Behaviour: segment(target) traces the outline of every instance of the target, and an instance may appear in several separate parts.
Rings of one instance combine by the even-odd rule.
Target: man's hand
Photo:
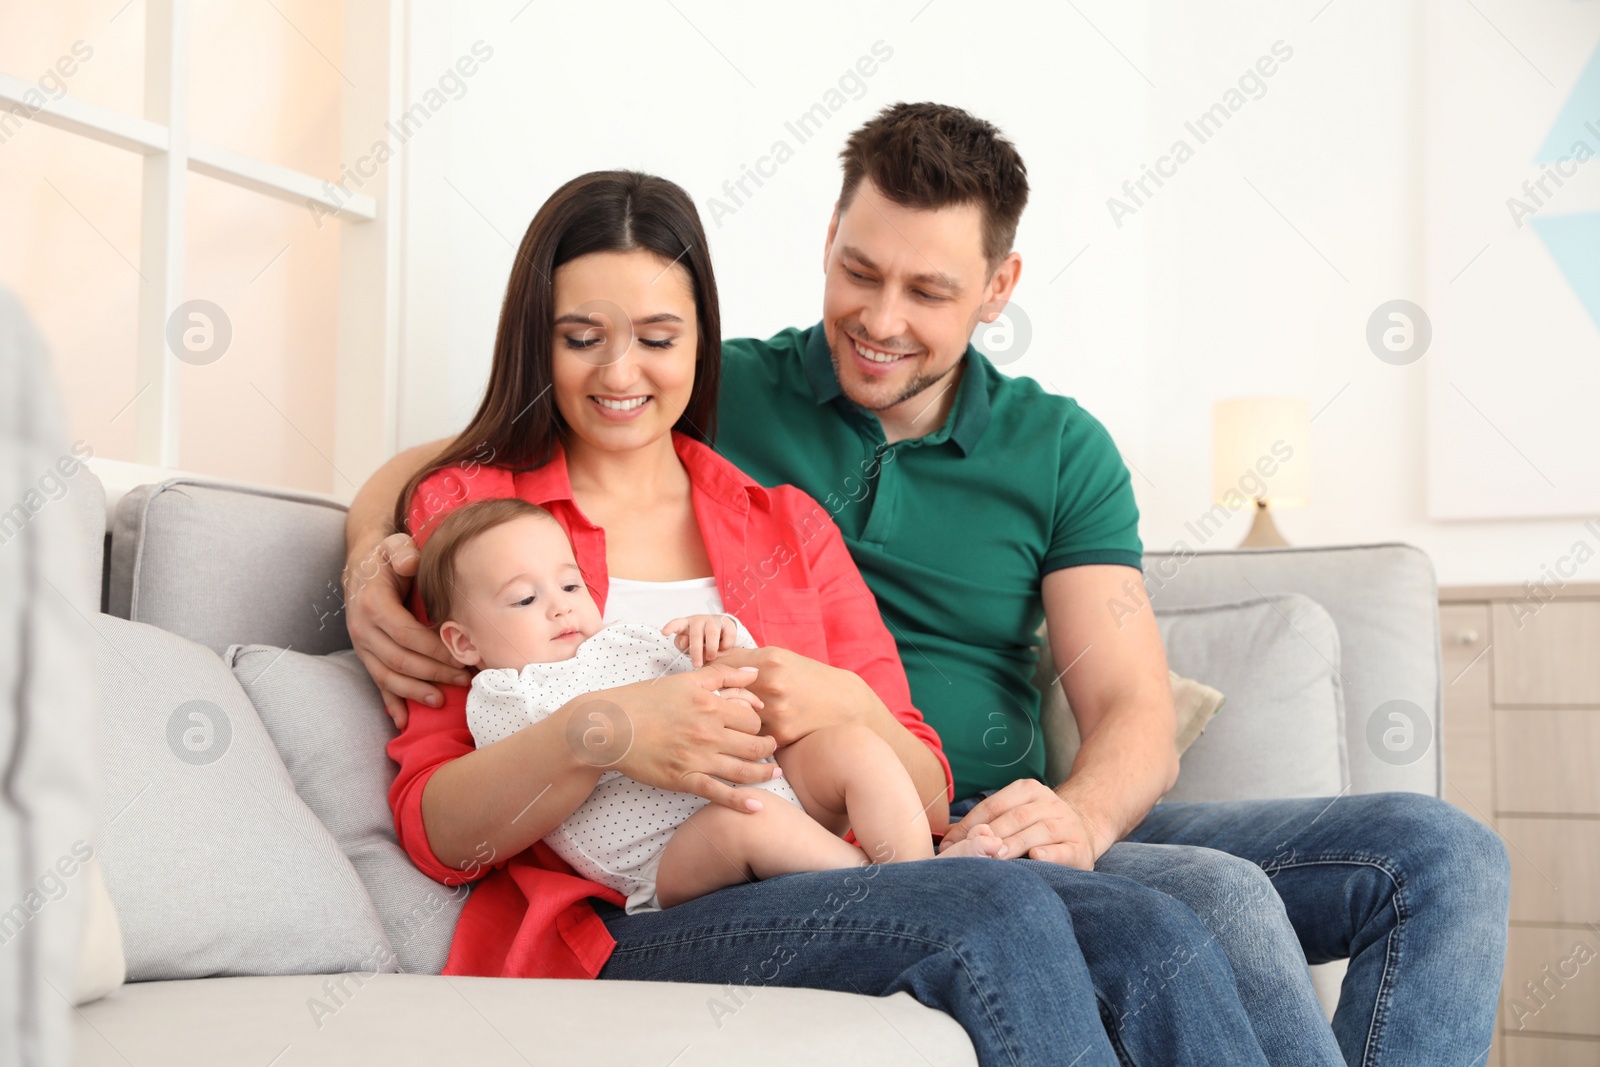
[[[759,672],[758,680],[747,688],[759,696],[764,705],[761,709],[762,733],[774,737],[781,748],[825,726],[857,720],[865,716],[866,700],[875,700],[866,684],[854,673],[827,665],[786,649],[764,646],[755,650],[735,648],[719,654],[716,663],[729,667],[755,667]]]
[[[385,707],[398,729],[404,729],[407,719],[407,697],[438,707],[443,696],[431,682],[468,685],[472,676],[453,658],[435,632],[419,623],[404,604],[421,556],[410,536],[396,532],[377,544],[363,559],[351,559],[343,574],[346,602],[346,622],[354,650],[380,689]]]
[[[996,856],[1001,859],[1022,857],[1059,863],[1085,870],[1092,870],[1095,862],[1113,842],[1109,836],[1098,830],[1078,807],[1036,779],[1022,779],[1013,782],[984,799],[946,833],[939,849],[964,839],[972,828],[985,823],[1002,839],[1002,847]]]

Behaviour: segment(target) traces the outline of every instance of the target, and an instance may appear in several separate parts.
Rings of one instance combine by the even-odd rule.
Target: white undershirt
[[[608,625],[619,622],[639,623],[659,628],[675,618],[699,614],[719,614],[723,612],[723,602],[714,576],[674,581],[640,581],[613,577],[609,579],[609,589],[602,623]]]

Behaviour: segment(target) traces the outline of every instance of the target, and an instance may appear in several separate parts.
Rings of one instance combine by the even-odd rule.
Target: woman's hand
[[[440,863],[474,877],[486,863],[517,855],[553,830],[587,799],[606,770],[616,770],[637,781],[700,796],[738,811],[752,811],[747,802],[771,796],[747,785],[775,777],[778,764],[755,762],[774,753],[774,739],[759,735],[758,698],[741,687],[755,675],[718,664],[649,681],[586,694],[498,742],[465,753],[436,768],[425,785],[421,803],[427,844]]]
[[[347,626],[354,649],[381,692],[385,707],[399,729],[404,729],[407,719],[407,697],[438,707],[443,696],[431,682],[468,685],[471,677],[451,655],[435,632],[419,623],[404,604],[421,557],[410,536],[396,532],[380,542],[362,558],[349,560],[343,574]]]
[[[759,763],[778,748],[775,738],[761,734],[763,700],[750,690],[758,678],[755,669],[734,667],[721,660],[698,669],[591,694],[571,702],[566,741],[578,759],[592,766],[616,770],[637,781],[671,791],[691,793],[742,812],[759,810],[765,791],[737,788],[718,778],[741,784],[761,783],[782,775],[778,764]]]
[[[761,698],[760,718],[764,733],[776,738],[779,746],[788,745],[824,726],[863,720],[873,704],[882,706],[863,681],[851,672],[824,664],[784,648],[766,647],[755,649],[735,649],[719,654],[716,664],[733,667],[757,667],[758,678],[746,687]]]

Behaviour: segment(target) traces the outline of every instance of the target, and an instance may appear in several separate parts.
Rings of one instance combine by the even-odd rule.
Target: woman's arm
[[[438,768],[427,781],[421,794],[421,817],[429,848],[441,864],[466,872],[473,865],[486,866],[519,853],[553,830],[590,795],[605,769],[583,762],[564,742],[574,709],[570,704],[495,744],[470,752]]]
[[[759,699],[741,687],[753,680],[752,672],[719,663],[692,671],[583,696],[515,734],[483,749],[474,749],[465,714],[466,688],[447,686],[441,709],[413,702],[411,724],[388,748],[401,768],[389,795],[401,844],[421,870],[447,885],[472,880],[542,839],[585,800],[604,771],[616,770],[638,781],[674,791],[689,792],[742,811],[746,801],[766,794],[737,788],[717,779],[747,784],[770,780],[777,765],[758,763],[777,749],[775,739],[760,735]]]

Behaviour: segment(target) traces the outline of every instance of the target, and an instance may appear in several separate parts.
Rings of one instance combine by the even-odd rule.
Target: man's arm
[[[412,476],[432,462],[455,439],[447,438],[401,451],[379,468],[358,491],[349,508],[346,525],[347,558],[343,576],[347,625],[355,651],[379,687],[389,714],[402,730],[407,718],[406,697],[440,707],[443,695],[429,681],[466,685],[471,681],[434,632],[420,625],[404,605],[420,557],[409,535],[394,530],[393,513],[398,496]]]
[[[980,802],[944,838],[946,844],[961,840],[973,827],[985,823],[1004,840],[1000,858],[1026,856],[1090,870],[1103,852],[1133,829],[1177,780],[1176,719],[1164,650],[1149,602],[1136,615],[1118,618],[1107,605],[1126,596],[1124,584],[1138,572],[1121,565],[1093,564],[1055,570],[1043,577],[1042,594],[1052,651],[1083,742],[1068,779],[1052,788],[1032,778],[1015,781]]]
[[[456,439],[446,438],[402,450],[379,467],[358,491],[349,507],[346,526],[347,560],[363,559],[376,545],[395,532],[393,524],[393,513],[399,494],[411,478],[445,450]]]
[[[1164,647],[1148,597],[1141,596],[1144,606],[1132,616],[1120,616],[1108,606],[1127,597],[1124,583],[1132,579],[1143,593],[1142,575],[1126,566],[1099,564],[1065,568],[1045,575],[1042,590],[1050,647],[1083,741],[1068,778],[1053,789],[1082,819],[1091,835],[1094,858],[1135,828],[1177,780],[1176,717]]]

